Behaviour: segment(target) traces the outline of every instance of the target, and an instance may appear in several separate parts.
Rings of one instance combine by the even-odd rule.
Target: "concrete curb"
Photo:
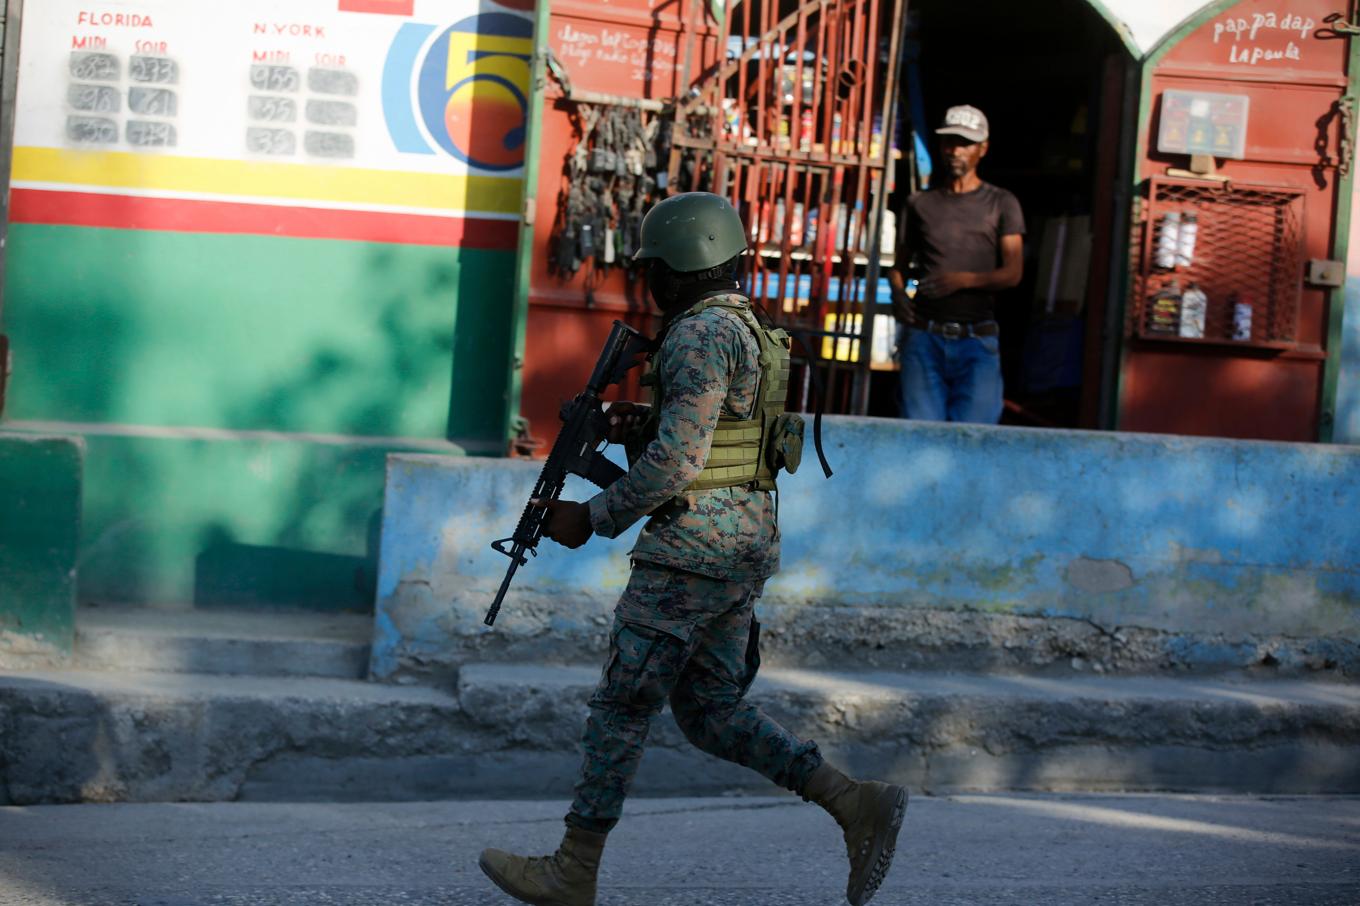
[[[27,804],[82,801],[347,800],[568,796],[578,764],[577,745],[586,699],[598,676],[597,668],[493,664],[465,666],[453,692],[329,679],[67,672],[0,675],[0,803]],[[1360,685],[1292,681],[1237,683],[1147,677],[1048,679],[1038,677],[768,670],[757,681],[752,698],[790,729],[818,740],[830,757],[858,775],[888,777],[927,790],[1166,790],[1207,792],[1360,793]],[[640,796],[770,791],[764,778],[694,750],[667,716],[656,721],[636,789]]]

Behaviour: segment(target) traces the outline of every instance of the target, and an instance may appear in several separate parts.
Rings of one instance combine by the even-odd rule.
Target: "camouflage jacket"
[[[632,552],[632,558],[727,580],[755,580],[767,578],[779,569],[779,538],[772,494],[738,487],[684,493],[684,489],[696,479],[708,459],[711,439],[720,414],[749,419],[755,408],[760,375],[758,341],[738,316],[729,310],[711,307],[695,315],[681,315],[672,323],[652,366],[663,389],[654,438],[633,458],[628,473],[589,501],[592,529],[600,536],[613,538],[672,498],[681,500],[650,519]],[[734,293],[727,298],[746,303],[746,297]]]

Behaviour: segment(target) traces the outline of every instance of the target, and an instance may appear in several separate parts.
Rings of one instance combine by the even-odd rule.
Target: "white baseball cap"
[[[988,120],[978,108],[968,105],[949,107],[944,118],[944,124],[934,132],[938,135],[957,135],[974,142],[988,141]]]

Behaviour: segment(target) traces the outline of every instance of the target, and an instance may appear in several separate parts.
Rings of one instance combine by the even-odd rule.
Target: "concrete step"
[[[1354,682],[1360,679],[1360,637],[1358,633],[1305,636],[1249,631],[1168,630],[1130,623],[1103,625],[1090,619],[930,607],[907,596],[891,606],[841,604],[824,600],[762,602],[757,606],[762,662],[769,667],[823,670],[942,671],[973,673],[1015,673],[1051,677],[1094,675],[1200,676],[1239,680],[1294,679]],[[435,685],[448,684],[465,663],[603,663],[617,595],[586,589],[548,591],[513,587],[492,633],[481,622],[502,576],[493,581],[460,588],[453,602],[441,600],[420,582],[404,593],[416,604],[381,614],[374,638],[373,671],[381,681],[406,680]]]
[[[73,666],[79,669],[274,676],[317,676],[360,679],[367,675],[373,617],[367,614],[224,610],[139,608],[110,606],[84,607],[77,611]]]
[[[568,797],[578,766],[577,746],[586,702],[599,668],[484,663],[465,667],[450,691],[337,679],[69,671],[0,674],[0,802],[433,799],[453,797]],[[1148,677],[1054,678],[878,672],[845,674],[799,670],[767,670],[752,689],[752,698],[792,731],[817,740],[829,757],[856,775],[886,777],[932,793],[959,790],[1101,790],[1286,793],[1360,793],[1360,685],[1292,680],[1236,682]],[[694,795],[771,791],[763,777],[695,750],[665,715],[655,722],[636,788],[640,795]]]

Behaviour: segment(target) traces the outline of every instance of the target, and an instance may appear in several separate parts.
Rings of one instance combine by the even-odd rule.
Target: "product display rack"
[[[1304,189],[1168,177],[1150,178],[1135,219],[1129,335],[1148,341],[1252,349],[1293,349],[1297,342],[1297,325],[1304,264]],[[1177,287],[1183,293],[1194,284],[1208,297],[1202,336],[1187,336],[1165,330],[1165,317]],[[1177,234],[1183,223],[1193,223],[1191,238]]]

